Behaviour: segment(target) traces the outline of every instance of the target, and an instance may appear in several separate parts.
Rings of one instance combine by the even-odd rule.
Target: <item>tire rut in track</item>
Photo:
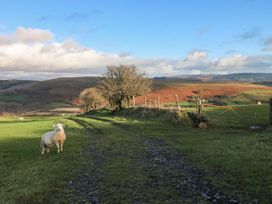
[[[89,141],[87,146],[85,146],[84,151],[84,155],[86,155],[88,159],[86,167],[82,168],[75,172],[75,176],[71,182],[70,180],[69,186],[73,189],[74,193],[72,200],[72,203],[84,203],[99,204],[99,195],[97,191],[97,184],[101,177],[101,172],[99,172],[99,168],[102,162],[103,162],[103,158],[100,152],[96,149],[95,144]],[[74,118],[69,118],[69,120],[73,121],[86,129],[88,140],[89,140],[90,134],[94,134],[92,132],[96,134],[102,134],[103,132],[98,128],[82,120]]]

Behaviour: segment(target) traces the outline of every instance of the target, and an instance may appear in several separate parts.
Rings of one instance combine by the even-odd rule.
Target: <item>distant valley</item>
[[[78,104],[78,96],[81,91],[86,88],[96,86],[99,82],[99,77],[68,77],[66,78],[59,78],[43,81],[19,80],[0,80],[0,112],[18,111],[25,110],[42,110],[47,111],[55,108],[74,107]],[[154,77],[152,89],[150,96],[157,98],[157,95],[161,95],[161,99],[167,102],[174,100],[173,93],[179,93],[181,98],[185,99],[187,95],[189,95],[198,90],[202,90],[207,93],[207,96],[212,97],[214,92],[215,95],[225,94],[216,89],[221,86],[222,82],[229,84],[225,91],[226,93],[231,91],[237,87],[241,86],[241,90],[246,90],[250,87],[255,89],[267,89],[264,87],[272,86],[272,74],[256,73],[239,73],[241,74],[217,75],[188,75],[168,77]],[[243,93],[241,97],[249,97],[249,93]],[[139,96],[137,100],[139,104],[143,99]],[[165,94],[170,95],[166,98]],[[253,84],[253,88],[249,85]]]

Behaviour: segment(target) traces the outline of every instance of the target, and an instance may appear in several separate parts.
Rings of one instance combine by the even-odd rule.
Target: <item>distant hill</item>
[[[194,81],[211,82],[230,81],[252,82],[268,82],[272,81],[272,73],[235,73],[237,74],[217,75],[178,75],[170,77],[156,77],[155,79],[161,80],[165,80],[167,81],[172,80],[170,81],[178,80],[178,81],[182,80],[185,82],[189,81],[193,82]]]
[[[80,91],[88,87],[91,87],[97,85],[99,78],[97,77],[65,77],[61,78],[58,78],[44,81],[40,81],[27,88],[22,90],[23,91],[27,93],[40,93],[52,95],[57,96],[68,96],[73,97],[78,96]]]
[[[10,111],[17,112],[29,110],[49,110],[61,107],[74,107],[80,92],[86,88],[96,86],[99,82],[99,77],[68,77],[64,78],[60,78],[43,81],[1,80],[0,81],[0,112],[8,112]],[[242,74],[216,75],[186,75],[170,77],[157,77],[153,78],[152,91],[158,93],[162,90],[166,90],[164,94],[168,95],[167,90],[174,89],[174,93],[178,88],[175,87],[182,87],[182,93],[185,94],[185,90],[184,87],[193,86],[197,87],[192,89],[198,89],[205,86],[216,88],[216,83],[219,84],[222,82],[238,82],[235,84],[241,84],[248,82],[268,86],[272,86],[272,74],[254,73],[244,73]],[[209,86],[204,84],[211,84]]]
[[[27,80],[0,80],[0,90],[8,89],[8,88],[20,85],[25,84],[31,81]]]
[[[24,81],[16,80],[4,81],[0,81],[0,87],[3,87],[0,90],[0,112],[13,110],[14,111],[23,109],[28,110],[40,109],[45,110],[60,107],[65,107],[74,106],[74,101],[78,96],[83,89],[97,85],[99,78],[97,77],[68,77],[66,78],[59,78],[50,80],[42,81]]]
[[[236,81],[253,82],[263,82],[272,81],[272,73],[237,73],[237,74],[219,75],[214,76],[210,79],[213,81]]]
[[[161,82],[164,83],[172,83],[189,82],[202,82],[203,80],[194,76],[190,77],[190,76],[176,76],[172,77],[154,77],[153,80],[154,82],[161,83]]]
[[[215,75],[177,75],[170,78],[175,78],[182,79],[186,81],[211,81],[214,76]]]
[[[272,87],[272,81],[265,81],[263,82],[259,82],[255,84],[265,85],[263,86],[268,86]]]

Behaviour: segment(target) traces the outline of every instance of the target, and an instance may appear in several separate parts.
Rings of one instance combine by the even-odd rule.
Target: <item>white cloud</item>
[[[48,30],[36,29],[30,28],[18,27],[14,33],[2,34],[0,36],[0,44],[6,44],[21,43],[25,43],[30,44],[28,43],[46,42],[50,41],[54,39],[54,35]]]
[[[196,50],[191,52],[190,52],[186,58],[186,60],[191,61],[199,60],[205,58],[207,55],[208,54],[204,51],[200,51]]]
[[[9,80],[14,79],[14,76],[16,76],[16,79],[23,80],[35,79],[36,80],[45,80],[54,78],[65,77],[82,77],[87,75],[85,74],[69,73],[65,73],[45,72],[35,72],[17,71],[0,71],[1,80]],[[90,74],[89,76],[91,76]]]
[[[191,74],[196,75],[200,75],[202,73],[201,70],[197,70],[193,69]]]
[[[70,39],[66,40],[62,42],[54,41],[53,33],[47,30],[20,27],[13,33],[0,35],[0,73],[3,79],[5,74],[11,76],[12,72],[14,73],[14,78],[24,77],[43,78],[42,74],[46,78],[54,78],[62,76],[95,75],[99,75],[104,73],[107,65],[130,64],[135,64],[141,71],[146,73],[150,76],[168,76],[184,74],[214,74],[240,72],[272,72],[272,55],[247,56],[239,54],[226,57],[222,57],[217,59],[209,59],[206,51],[196,50],[192,51],[183,59],[168,59],[158,58],[154,59],[146,58],[137,58],[128,54],[108,53],[102,52],[89,48],[85,47]]]
[[[234,55],[232,56],[219,59],[216,63],[217,67],[225,68],[226,67],[240,67],[246,64],[246,61],[247,57],[242,55]]]

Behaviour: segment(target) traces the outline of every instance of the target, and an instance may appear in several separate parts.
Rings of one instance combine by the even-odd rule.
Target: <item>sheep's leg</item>
[[[47,153],[51,152],[50,151],[50,148],[48,146],[46,149]]]
[[[61,142],[60,145],[61,150],[60,150],[62,153],[63,149],[63,142]]]
[[[42,153],[40,154],[44,155],[45,147],[43,145],[42,149]]]
[[[56,143],[57,151],[57,153],[60,153],[60,147],[58,143]]]

